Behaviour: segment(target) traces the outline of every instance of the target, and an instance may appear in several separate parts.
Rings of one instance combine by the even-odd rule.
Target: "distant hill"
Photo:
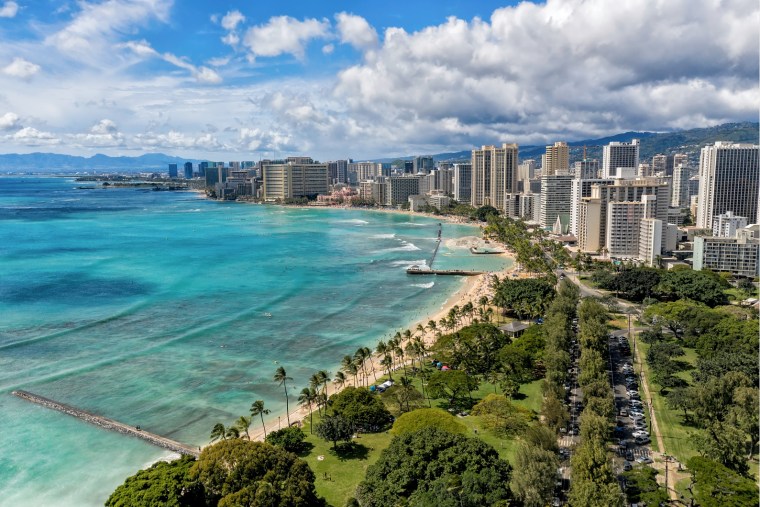
[[[582,159],[584,145],[589,158],[602,159],[602,146],[614,141],[626,142],[636,138],[641,140],[640,157],[642,161],[650,160],[654,154],[688,153],[693,164],[698,160],[700,148],[717,140],[758,143],[758,123],[744,122],[742,123],[728,123],[712,127],[660,133],[650,132],[625,132],[606,137],[569,142],[571,162]],[[166,171],[169,163],[177,163],[181,172],[181,165],[187,161],[198,162],[198,160],[188,159],[162,154],[146,154],[134,157],[115,157],[99,154],[89,157],[73,156],[48,153],[34,153],[30,154],[0,154],[0,172],[50,172],[68,173],[79,172],[119,172]],[[520,159],[539,159],[545,152],[545,145],[520,145]],[[438,161],[463,161],[471,159],[471,149],[458,152],[440,153],[431,156]],[[410,160],[412,156],[376,159],[377,162],[392,162],[396,160]]]
[[[758,132],[760,124],[751,122],[742,123],[728,123],[712,127],[692,129],[672,132],[627,132],[601,138],[576,141],[569,141],[571,161],[582,160],[584,145],[586,149],[587,157],[602,160],[602,146],[614,142],[628,142],[635,138],[641,141],[640,158],[643,161],[651,159],[656,154],[688,153],[691,159],[698,160],[700,147],[719,141],[731,141],[758,144]],[[520,159],[528,159],[533,158],[540,162],[541,155],[545,154],[545,145],[521,145],[519,149]],[[471,159],[471,149],[458,152],[440,153],[431,156],[437,161],[462,161]],[[395,160],[411,160],[413,156],[379,159],[378,162],[391,162]]]
[[[187,161],[198,162],[191,159],[185,159],[159,153],[155,154],[146,154],[134,157],[127,157],[123,156],[115,157],[99,154],[89,157],[76,156],[48,153],[33,153],[29,154],[0,154],[0,172],[58,172],[62,173],[77,172],[109,171],[118,172],[138,172],[167,171],[168,164],[177,162],[180,172],[182,164]]]

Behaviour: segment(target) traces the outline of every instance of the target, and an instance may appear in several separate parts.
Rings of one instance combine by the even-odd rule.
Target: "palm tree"
[[[427,324],[427,329],[431,332],[436,331],[437,329],[437,325],[435,321],[436,320],[429,320]]]
[[[393,350],[394,354],[396,354],[400,359],[400,361],[404,370],[404,375],[408,374],[407,373],[406,367],[404,359],[404,351],[400,343],[396,343]]]
[[[357,384],[358,366],[353,362],[351,362],[346,368],[346,372],[354,377],[354,386],[357,386]]]
[[[289,401],[286,382],[294,380],[286,374],[284,367],[278,367],[274,376],[274,380],[284,387],[286,399],[286,414],[287,418],[288,426],[290,426],[289,415]]]
[[[353,357],[355,363],[362,369],[365,381],[367,380],[366,363],[367,356],[365,354],[365,349],[361,346],[355,353]]]
[[[372,352],[370,348],[368,347],[363,347],[363,352],[366,358],[367,357],[370,361],[371,367],[375,381],[377,381],[377,377],[376,372],[374,367],[374,363],[372,357]]]
[[[318,373],[319,377],[321,381],[321,384],[323,384],[323,394],[326,398],[327,392],[326,394],[327,384],[331,379],[330,377],[330,373],[324,370],[320,370]]]
[[[248,440],[250,440],[249,428],[252,420],[251,417],[241,416],[235,421],[235,428],[238,429],[239,433],[243,433]]]
[[[351,374],[350,370],[352,365],[355,367],[354,361],[353,357],[349,355],[345,355],[342,360],[341,363],[341,369],[345,372]],[[352,374],[355,375],[355,373]],[[356,380],[355,378],[354,381]]]
[[[315,393],[319,394],[319,390],[322,382],[322,378],[320,376],[319,372],[315,372],[317,373],[312,374],[309,380],[309,384],[311,388],[315,391]],[[317,403],[318,409],[321,416],[321,407],[319,403]]]
[[[418,331],[420,334],[420,335],[424,334],[425,330],[424,326],[420,323],[418,323],[415,331],[415,335]]]
[[[385,366],[388,373],[389,378],[391,381],[393,380],[392,375],[392,369],[393,361],[390,355],[385,355],[381,361],[381,365]]]
[[[226,440],[227,434],[227,428],[221,423],[216,423],[213,427],[210,436],[211,441],[213,442],[217,440]]]
[[[417,352],[417,344],[416,340],[414,341],[409,341],[405,347],[405,351],[407,355],[411,357],[411,365],[413,372],[415,369],[415,355]]]
[[[239,438],[240,436],[240,430],[234,425],[227,428],[227,437],[232,438]]]
[[[333,380],[333,382],[337,387],[341,387],[346,383],[347,379],[346,375],[343,371],[340,371],[336,372],[335,377]]]
[[[263,417],[269,414],[271,410],[264,408],[264,400],[257,400],[251,405],[250,412],[252,417],[260,416],[265,439],[266,439],[266,430]]]
[[[312,405],[316,399],[316,392],[312,389],[308,387],[304,387],[299,395],[298,399],[298,403],[302,406],[307,405],[309,409],[310,423],[310,433],[313,433],[313,414]]]
[[[410,403],[410,392],[414,390],[414,388],[412,384],[412,380],[404,376],[399,379],[400,385],[400,390],[402,393],[402,401],[405,397],[406,403],[406,411],[409,412],[410,408],[409,401]]]
[[[407,329],[403,332],[403,338],[406,342],[407,341],[412,338],[411,337],[412,335],[411,330]]]

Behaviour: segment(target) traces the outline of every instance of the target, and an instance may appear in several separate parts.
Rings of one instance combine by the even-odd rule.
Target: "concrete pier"
[[[416,266],[412,266],[406,270],[407,274],[412,275],[438,275],[461,276],[475,276],[480,275],[486,273],[482,271],[454,270],[421,269]]]
[[[16,390],[11,393],[20,398],[42,406],[77,418],[107,430],[142,439],[153,445],[185,455],[198,457],[200,453],[196,448],[187,445],[117,421],[85,411],[69,405],[62,403],[22,390]]]

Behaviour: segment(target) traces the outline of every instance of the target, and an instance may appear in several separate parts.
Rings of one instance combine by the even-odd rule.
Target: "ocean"
[[[205,444],[214,423],[231,424],[239,415],[246,415],[253,400],[262,399],[274,419],[285,410],[284,395],[271,376],[280,364],[294,380],[289,390],[297,394],[317,369],[335,372],[341,358],[362,346],[371,346],[438,310],[463,281],[457,277],[410,277],[404,270],[411,265],[429,263],[437,242],[438,220],[403,214],[337,209],[302,209],[209,201],[192,192],[158,192],[134,188],[77,188],[97,186],[67,178],[0,177],[0,506],[100,506],[123,479],[170,453],[133,438],[119,435],[11,396],[12,389],[23,389],[193,445]],[[433,267],[499,270],[509,261],[500,256],[473,256],[465,249],[443,244]],[[479,234],[475,227],[443,223],[443,240]]]

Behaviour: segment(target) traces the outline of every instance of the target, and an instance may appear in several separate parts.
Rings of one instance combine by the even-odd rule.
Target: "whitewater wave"
[[[347,223],[351,224],[360,225],[368,224],[369,222],[364,220],[358,219],[348,219],[344,220],[340,220],[339,223]]]
[[[426,224],[422,224],[411,222],[402,222],[403,225],[408,225],[420,227],[427,227],[430,225]]]
[[[396,236],[395,232],[390,234],[377,234],[372,236],[372,238],[379,239],[394,239]]]
[[[393,266],[397,266],[408,267],[414,265],[420,266],[422,268],[427,268],[426,260],[422,259],[423,260],[397,260],[390,263]]]
[[[427,288],[432,288],[435,284],[434,280],[433,282],[416,284],[411,284],[412,287],[424,288],[429,289]]]
[[[381,250],[375,253],[405,252],[418,251],[422,250],[411,242],[402,241],[402,246],[389,248]]]

